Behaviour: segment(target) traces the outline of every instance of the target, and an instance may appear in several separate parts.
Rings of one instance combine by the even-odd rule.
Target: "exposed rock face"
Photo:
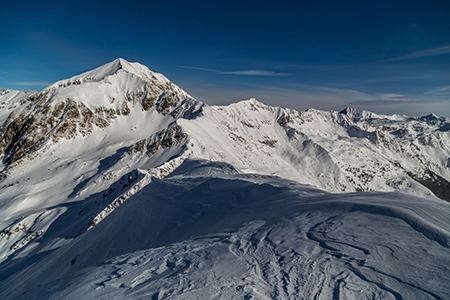
[[[48,140],[55,142],[62,138],[70,139],[80,134],[84,136],[92,132],[93,125],[101,128],[106,127],[116,117],[116,113],[114,109],[103,107],[90,108],[82,102],[77,102],[71,99],[67,99],[52,106],[48,93],[43,92],[38,99],[29,99],[33,103],[17,117],[14,111],[8,118],[2,128],[2,138],[0,144],[0,155],[4,155],[4,164],[9,165],[30,154],[37,150]]]
[[[438,175],[429,169],[425,169],[424,174],[415,174],[411,172],[407,172],[410,177],[426,187],[434,193],[438,197],[444,200],[450,201],[450,182],[444,178]]]
[[[148,138],[149,139],[144,139],[132,145],[128,148],[127,153],[130,154],[146,151],[147,156],[151,157],[155,154],[161,149],[165,149],[170,147],[174,145],[178,145],[187,138],[187,134],[182,128],[182,127],[175,123],[173,123],[166,129],[164,129]]]

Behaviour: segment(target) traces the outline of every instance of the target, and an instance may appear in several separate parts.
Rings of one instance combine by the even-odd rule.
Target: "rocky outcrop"
[[[164,149],[169,148],[174,145],[176,146],[182,143],[187,137],[186,132],[179,125],[174,122],[173,124],[153,135],[147,139],[143,139],[132,145],[127,149],[127,153],[131,155],[134,153],[145,152],[149,158],[156,154],[160,149]]]
[[[90,134],[94,126],[102,128],[108,126],[112,120],[116,118],[116,114],[113,109],[101,107],[91,108],[81,102],[79,103],[68,98],[54,106],[45,96],[42,96],[38,103],[29,109],[16,116],[15,112],[11,113],[2,128],[2,135],[0,145],[0,154],[3,155],[3,160],[6,165],[10,165],[15,162],[41,148],[46,141],[58,142],[60,138],[70,139],[76,137],[79,133],[83,136]],[[47,102],[42,106],[43,101]]]

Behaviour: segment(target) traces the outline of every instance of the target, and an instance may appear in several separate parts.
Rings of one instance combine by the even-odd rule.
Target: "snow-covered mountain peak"
[[[100,151],[104,144],[116,146],[110,155],[124,146],[127,153],[140,162],[131,164],[139,168],[153,168],[165,163],[167,158],[192,157],[230,163],[241,171],[274,174],[333,192],[376,190],[400,190],[427,196],[430,188],[442,190],[439,186],[446,186],[450,173],[447,166],[450,156],[447,137],[450,129],[447,123],[436,121],[436,116],[431,115],[425,120],[394,115],[387,116],[348,107],[340,112],[309,109],[301,113],[293,109],[269,106],[253,98],[224,106],[208,106],[194,99],[164,77],[137,63],[130,63],[123,59],[118,59],[93,70],[60,82],[30,97],[27,107],[15,110],[7,119],[3,126],[0,150],[4,165],[8,166],[26,157],[31,158],[62,140],[78,139],[79,143],[68,143],[77,155],[83,155],[87,148],[81,146],[89,141],[89,151]],[[424,174],[431,174],[433,183],[422,184],[429,179]],[[446,190],[438,192],[438,197],[445,198]]]
[[[350,120],[351,120],[356,123],[363,120],[369,120],[374,118],[378,118],[380,117],[376,114],[368,111],[356,109],[354,108],[348,107],[340,111],[340,113],[348,116]]]
[[[136,63],[131,63],[122,58],[119,58],[111,62],[105,64],[94,69],[72,77],[69,79],[61,80],[50,86],[46,89],[53,89],[59,87],[66,87],[72,85],[79,85],[88,82],[100,82],[104,81],[108,82],[107,78],[123,72],[140,78],[145,81],[151,82],[158,81],[162,84],[169,84],[170,82],[166,77],[161,74],[152,71],[142,64]]]
[[[251,111],[258,111],[258,109],[264,109],[269,110],[273,108],[261,102],[255,98],[251,98],[249,99],[241,100],[235,103],[229,104],[230,109],[232,107],[238,109],[243,109]]]
[[[429,124],[436,124],[440,121],[445,121],[445,118],[441,118],[435,114],[433,113],[431,113],[427,115],[419,118],[420,121],[424,121],[428,123]]]
[[[436,113],[433,113],[433,112],[425,116],[421,117],[421,119],[435,120],[439,120],[441,118],[435,114]]]
[[[224,106],[208,106],[194,99],[164,77],[139,64],[119,59],[55,85],[27,98],[26,107],[21,106],[11,113],[1,129],[0,154],[7,172],[22,162],[42,155],[48,159],[80,157],[93,157],[92,162],[114,157],[110,166],[99,169],[98,173],[111,173],[118,177],[128,173],[127,168],[143,170],[163,168],[147,173],[136,170],[135,174],[163,174],[168,175],[187,157],[230,163],[239,171],[275,175],[334,192],[378,190],[406,192],[424,196],[431,194],[430,189],[438,197],[446,199],[450,170],[447,166],[450,158],[450,127],[448,123],[429,121],[403,116],[387,116],[350,108],[338,112],[313,109],[301,112],[292,109],[269,106],[253,98]]]
[[[140,138],[149,136],[143,124],[152,119],[162,119],[167,120],[156,126],[164,127],[175,119],[196,117],[201,111],[203,103],[197,101],[162,75],[151,71],[146,67],[138,63],[130,63],[123,59],[118,59],[83,74],[53,84],[23,101],[24,105],[13,111],[4,120],[3,126],[0,130],[1,137],[0,144],[0,155],[7,166],[38,151],[45,145],[49,146],[62,138],[69,140],[79,136],[84,137],[96,131],[100,136],[104,135],[105,128],[117,124],[109,129],[115,131],[122,131],[120,124],[128,128],[140,129]]]
[[[265,104],[264,104],[256,99],[257,98],[249,98],[251,99],[247,99],[239,101],[238,103],[252,105],[250,104],[263,105],[265,106]]]

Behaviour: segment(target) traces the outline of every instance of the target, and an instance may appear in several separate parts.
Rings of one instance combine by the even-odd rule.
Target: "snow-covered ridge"
[[[132,170],[156,168],[171,159],[191,153],[192,157],[230,163],[242,171],[277,175],[334,192],[369,191],[400,191],[427,197],[434,195],[446,199],[449,194],[450,167],[449,136],[450,125],[447,119],[430,116],[423,118],[409,118],[405,116],[386,116],[348,108],[340,112],[329,112],[310,109],[304,112],[269,106],[253,99],[225,106],[208,106],[195,100],[164,77],[139,64],[119,59],[95,69],[56,83],[29,97],[22,106],[12,111],[1,129],[0,155],[5,166],[3,175],[12,175],[2,183],[5,188],[21,182],[22,176],[18,180],[11,174],[19,172],[35,159],[43,156],[35,165],[45,169],[38,172],[54,177],[65,160],[69,163],[76,157],[92,157],[90,170],[81,167],[69,177],[77,182],[82,178],[93,178],[82,190],[98,191],[94,178],[103,174],[115,174],[104,177],[117,179]],[[118,161],[95,171],[98,160],[117,156]],[[68,191],[62,195],[70,195],[81,187],[67,185]]]
[[[14,110],[6,120],[1,130],[0,153],[7,168],[3,172],[4,176],[25,158],[32,159],[50,148],[62,138],[66,140],[96,134],[105,135],[121,124],[129,124],[133,128],[134,143],[138,144],[133,151],[152,153],[152,149],[165,139],[161,134],[167,135],[175,127],[186,140],[184,152],[189,148],[195,157],[228,162],[243,170],[274,174],[335,192],[378,190],[392,191],[399,190],[422,195],[433,194],[445,199],[449,193],[450,167],[449,139],[450,123],[444,118],[439,118],[433,114],[420,118],[412,118],[397,115],[389,116],[348,108],[338,112],[329,112],[312,109],[303,112],[277,107],[271,107],[252,99],[222,107],[209,107],[197,101],[164,77],[137,63],[129,63],[121,58],[95,69],[56,83],[27,99],[28,106]],[[162,115],[165,121],[146,128],[144,124],[157,115]],[[156,135],[151,142],[150,135]]]

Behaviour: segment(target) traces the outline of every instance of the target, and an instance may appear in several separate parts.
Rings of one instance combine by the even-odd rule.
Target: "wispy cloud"
[[[51,84],[52,83],[47,82],[37,81],[12,81],[14,82],[9,82],[9,84],[14,85],[20,85],[37,86],[47,86]]]
[[[449,86],[445,86],[437,89],[435,89],[425,94],[440,95],[450,95],[450,84]]]
[[[408,106],[409,105],[418,105],[426,103],[440,103],[441,101],[437,99],[419,99],[408,96],[407,95],[390,93],[367,93],[351,89],[326,88],[322,88],[322,94],[330,96],[335,97],[344,103],[351,106],[369,106],[371,107],[379,105],[389,106],[396,105]],[[319,94],[321,89],[318,89]]]
[[[435,103],[440,103],[441,101],[433,99],[415,100],[406,101],[396,100],[388,100],[378,99],[380,100],[360,101],[354,101],[347,103],[350,105],[360,105],[371,106],[392,105],[400,105],[398,104],[405,105],[405,104],[412,105],[422,105],[426,103],[428,104]]]
[[[223,71],[219,70],[187,66],[178,66],[176,67],[188,69],[198,70],[216,73],[216,74],[231,75],[253,76],[282,76],[291,75],[288,73],[284,73],[276,72],[268,70],[250,70],[228,71]]]
[[[379,94],[381,100],[388,101],[403,101],[401,102],[407,101],[411,101],[411,99],[404,95],[400,94]]]
[[[176,66],[179,68],[189,69],[198,70],[204,71],[211,72],[219,73],[221,71],[217,70],[204,68],[188,66]]]
[[[287,73],[280,73],[272,71],[262,70],[244,70],[242,71],[238,71],[224,72],[220,72],[220,74],[243,75],[246,76],[282,76],[291,75]]]
[[[435,48],[419,51],[404,55],[388,59],[383,60],[380,62],[389,62],[406,60],[424,57],[440,55],[446,54],[450,53],[450,45],[449,45],[441,47]]]
[[[399,105],[397,104],[406,105],[411,105],[429,103],[437,103],[441,101],[434,99],[415,99],[404,95],[398,94],[372,94],[369,98],[363,99],[359,99],[349,102],[350,105],[366,105],[370,106],[383,105]]]

